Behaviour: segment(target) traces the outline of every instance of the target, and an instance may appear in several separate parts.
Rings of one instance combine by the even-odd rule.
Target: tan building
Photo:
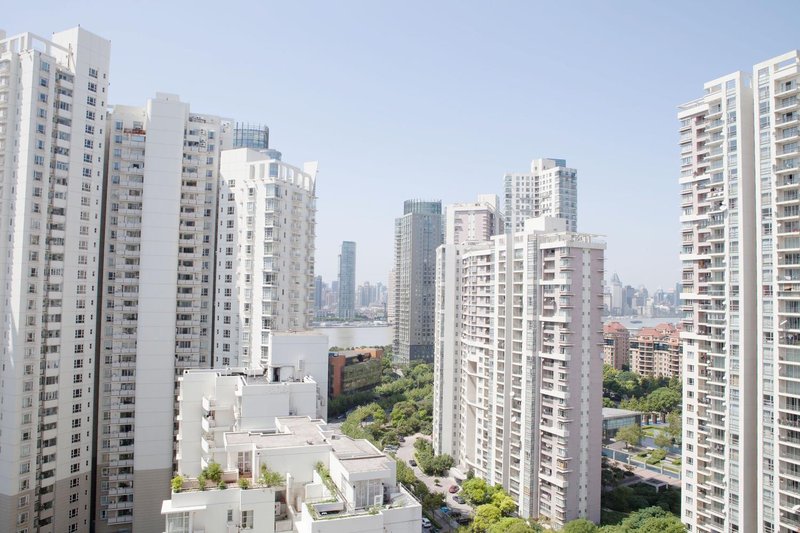
[[[641,329],[634,335],[630,337],[630,352],[631,370],[641,375],[648,376],[681,377],[682,352],[679,334],[681,330],[673,324],[663,323],[653,327],[646,327]]]
[[[335,398],[342,394],[369,389],[380,384],[381,380],[382,366],[381,362],[384,352],[383,348],[359,348],[354,350],[330,352],[328,357],[329,371],[329,397]]]
[[[619,322],[611,322],[604,325],[603,333],[604,339],[604,350],[603,355],[604,359],[604,363],[612,366],[616,369],[621,369],[625,366],[629,365],[629,344],[630,334],[629,330]]]

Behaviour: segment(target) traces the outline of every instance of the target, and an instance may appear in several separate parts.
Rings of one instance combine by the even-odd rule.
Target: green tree
[[[581,518],[581,519],[572,520],[566,524],[562,530],[562,533],[596,533],[598,528],[595,524],[590,521]]]
[[[495,488],[488,485],[482,478],[475,477],[466,480],[462,485],[461,495],[467,502],[474,506],[478,506],[489,502],[490,501],[495,490]]]
[[[672,411],[680,408],[682,401],[682,397],[680,392],[668,387],[661,387],[649,394],[646,399],[647,411],[657,412],[664,416]]]
[[[667,421],[668,425],[666,430],[671,437],[677,442],[675,443],[680,443],[682,434],[682,419],[680,411],[671,411],[667,416]]]
[[[537,533],[537,531],[524,520],[520,518],[505,517],[500,519],[497,523],[493,524],[488,530],[488,533]]]
[[[671,436],[665,431],[661,431],[655,436],[654,441],[655,445],[660,448],[665,449],[671,446],[672,442]]]
[[[422,503],[424,508],[431,510],[439,509],[441,507],[445,504],[445,497],[443,493],[439,492],[433,492],[424,497]]]
[[[626,444],[626,449],[632,445],[639,445],[643,435],[642,427],[638,424],[634,424],[620,428],[617,432],[616,441],[624,441]]]
[[[508,516],[517,511],[517,505],[513,498],[508,495],[504,490],[496,490],[492,496],[491,501],[492,504],[498,507],[503,516]]]
[[[633,513],[620,523],[620,530],[625,533],[684,533],[685,529],[679,518],[660,507],[655,506],[642,509]]]
[[[486,532],[496,523],[502,518],[502,514],[499,508],[492,504],[484,504],[477,507],[472,525],[472,530],[477,533],[482,532]]]

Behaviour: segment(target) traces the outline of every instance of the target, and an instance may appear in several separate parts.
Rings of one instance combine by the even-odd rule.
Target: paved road
[[[426,476],[417,465],[417,467],[411,467],[418,478],[425,483],[431,493],[439,492],[444,494],[446,503],[451,509],[455,509],[460,511],[464,514],[471,514],[472,509],[469,505],[456,503],[453,499],[454,494],[448,492],[449,487],[456,484],[455,479],[450,476],[438,478],[440,482],[438,486],[434,482],[435,476]],[[396,454],[398,458],[403,460],[407,463],[414,458],[414,449],[413,444],[419,438],[425,439],[430,441],[430,437],[420,434],[416,434],[412,436],[405,437],[405,442],[401,444]],[[458,528],[458,524],[451,520],[443,513],[437,510],[435,513],[435,517],[442,527],[442,531],[456,531]]]

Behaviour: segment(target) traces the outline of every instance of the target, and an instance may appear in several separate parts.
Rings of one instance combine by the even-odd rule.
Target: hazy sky
[[[272,147],[280,150],[289,164],[319,160],[316,271],[329,281],[336,276],[338,247],[343,239],[358,242],[357,281],[385,281],[392,262],[394,218],[401,214],[405,198],[441,199],[445,203],[471,200],[479,193],[501,193],[503,172],[528,170],[531,158],[560,157],[579,170],[579,230],[606,236],[608,275],[617,271],[625,284],[672,287],[679,277],[677,105],[702,95],[702,83],[735,70],[752,70],[752,64],[800,46],[798,1],[774,2],[733,1],[473,2],[466,1],[184,2],[171,1],[60,2],[11,2],[2,9],[0,26],[10,34],[29,31],[45,36],[78,24],[112,41],[110,103],[140,105],[157,91],[177,93],[196,111],[270,125]]]

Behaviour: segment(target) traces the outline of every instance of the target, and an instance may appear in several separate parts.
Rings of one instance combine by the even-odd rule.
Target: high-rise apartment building
[[[764,402],[756,410],[756,427],[762,432],[757,439],[757,479],[761,480],[757,527],[766,532],[800,531],[800,53],[796,50],[755,65],[753,71],[754,119],[756,206],[755,240],[757,244],[756,290],[761,297],[757,300],[757,353],[762,360],[757,367],[758,380],[756,398]]]
[[[491,484],[500,483],[518,503],[520,516],[541,518],[557,528],[578,516],[599,521],[600,501],[602,374],[603,245],[590,235],[566,232],[568,221],[554,218],[529,219],[524,231],[494,236],[490,240],[463,246],[454,260],[458,265],[456,275],[448,280],[446,273],[438,278],[437,312],[448,302],[448,283],[454,283],[459,302],[456,314],[460,371],[454,381],[452,400],[444,396],[443,383],[437,386],[438,399],[434,430],[443,433],[437,442],[440,450],[453,449],[457,466],[487,480]],[[456,415],[458,447],[446,441],[452,438],[444,419]],[[436,344],[453,342],[443,336],[446,328],[438,328]]]
[[[356,243],[351,241],[343,241],[341,247],[339,258],[338,281],[338,302],[337,313],[339,318],[344,319],[351,319],[355,317],[355,298],[356,288],[355,284],[356,270]]]
[[[763,465],[758,450],[762,428],[757,419],[763,407],[773,414],[776,390],[765,391],[763,401],[756,377],[767,371],[774,377],[773,368],[759,362],[756,304],[770,287],[757,285],[756,229],[764,223],[772,231],[771,213],[757,211],[754,166],[754,99],[750,76],[740,71],[706,83],[703,97],[679,107],[681,159],[682,304],[684,328],[680,335],[683,346],[683,496],[682,519],[693,533],[766,531],[757,522],[758,508],[762,503],[777,513],[779,499],[772,497],[777,486],[775,457],[763,456],[764,464],[770,463],[770,479],[758,475]],[[767,151],[773,146],[768,138]]]
[[[416,360],[432,362],[434,353],[434,325],[436,258],[436,249],[442,242],[442,217],[440,201],[407,200],[404,204],[404,215],[395,221],[394,315],[395,324],[393,358],[396,363],[405,364]]]
[[[96,531],[120,531],[134,529],[144,531],[159,527],[158,510],[173,472],[173,443],[176,433],[177,379],[186,369],[211,367],[212,347],[214,248],[219,159],[222,148],[231,148],[231,121],[191,112],[190,106],[174,95],[159,93],[142,107],[116,105],[109,114],[105,134],[107,155],[101,308],[99,312],[99,394],[96,424]]]
[[[460,340],[462,323],[460,319],[462,302],[459,281],[461,273],[460,255],[463,249],[470,244],[486,242],[502,231],[503,225],[497,195],[480,195],[475,203],[463,203],[448,205],[445,210],[445,242],[436,250],[436,287],[435,324],[436,330],[434,352],[434,419],[438,424],[433,432],[434,447],[438,453],[445,453],[456,458],[461,441],[460,408],[461,353]]]
[[[505,188],[505,217],[506,231],[519,231],[524,229],[525,219],[546,216],[566,219],[568,231],[577,231],[577,169],[566,167],[566,159],[534,159],[531,164],[531,171],[527,173],[508,173],[504,176]]]
[[[266,153],[244,148],[225,151],[221,156],[216,267],[214,351],[213,367],[241,366],[257,367],[269,358],[267,338],[271,331],[307,330],[313,316],[314,300],[314,252],[316,163],[305,163],[303,170],[272,158]]]
[[[682,351],[679,330],[674,324],[663,323],[653,327],[643,327],[629,338],[630,354],[630,369],[640,375],[647,376],[657,376],[671,378],[681,376],[682,366]]]
[[[100,274],[100,235],[104,152],[105,112],[108,98],[110,42],[83,29],[75,28],[54,34],[50,40],[28,33],[8,37],[0,30],[0,233],[0,315],[2,336],[0,354],[0,531],[87,531],[90,525],[95,363],[95,325]]]
[[[618,322],[610,322],[603,325],[604,351],[604,363],[610,365],[616,369],[620,369],[629,364],[629,342],[630,334],[628,329]]]

